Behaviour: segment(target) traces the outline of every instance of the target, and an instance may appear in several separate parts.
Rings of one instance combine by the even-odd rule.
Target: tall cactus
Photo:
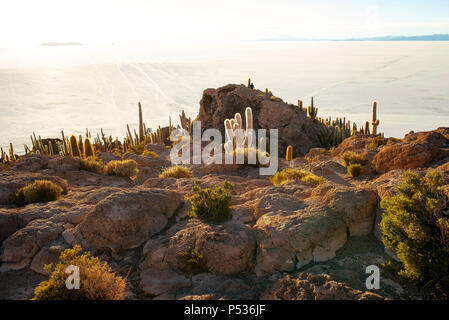
[[[298,99],[298,107],[300,111],[303,111],[303,104],[302,100]]]
[[[87,136],[84,141],[83,150],[84,154],[84,158],[93,157],[95,156],[95,153],[94,148],[92,144],[90,139]]]
[[[311,98],[311,103],[309,107],[308,108],[309,117],[314,120],[317,116],[318,108],[316,108],[314,107],[313,96]]]
[[[70,140],[70,152],[72,157],[81,157],[81,154],[79,146],[78,141],[75,135],[71,135]]]
[[[252,87],[251,86],[251,78],[248,78],[248,88]]]
[[[141,104],[139,101],[138,105],[139,111],[139,143],[143,142],[144,140],[144,132],[143,117]]]
[[[288,161],[292,161],[293,157],[293,147],[290,145],[289,145],[286,150],[286,160]]]
[[[379,120],[377,118],[377,102],[374,101],[372,105],[372,133],[373,135],[377,135],[377,128],[379,124]]]

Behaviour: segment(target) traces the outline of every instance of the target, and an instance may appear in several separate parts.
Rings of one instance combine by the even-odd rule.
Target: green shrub
[[[363,157],[360,155],[351,151],[347,151],[342,154],[341,159],[346,167],[352,164],[363,164]]]
[[[19,189],[15,195],[15,199],[17,204],[22,205],[32,203],[46,202],[53,201],[59,199],[63,190],[59,185],[51,181],[47,180],[37,180],[32,183],[25,186]]]
[[[382,216],[380,227],[383,233],[382,240],[384,244],[395,252],[401,261],[402,267],[399,275],[413,281],[425,284],[432,283],[446,298],[449,288],[449,218],[444,216],[443,211],[446,205],[445,195],[441,189],[443,178],[437,171],[429,171],[424,177],[420,178],[414,173],[406,172],[403,177],[403,181],[395,188],[397,195],[382,199],[381,206],[385,211]]]
[[[179,253],[178,254],[179,259],[181,259],[185,267],[185,270],[192,273],[198,273],[207,272],[206,263],[206,261],[203,254],[199,252],[196,248],[192,248],[190,247],[185,251],[183,251]]]
[[[104,166],[103,161],[100,159],[96,157],[91,156],[85,159],[82,159],[80,164],[81,164],[80,168],[83,170],[85,170],[101,174],[102,172],[103,174]]]
[[[374,137],[371,142],[368,146],[368,148],[378,148],[380,146],[385,144],[386,142],[384,138],[380,135],[379,135],[375,137]]]
[[[360,176],[362,172],[363,168],[364,167],[360,164],[351,164],[347,167],[347,171],[350,176],[355,178],[356,177]]]
[[[199,180],[196,180],[192,189],[195,193],[190,199],[192,210],[189,214],[190,217],[195,217],[209,222],[218,223],[229,219],[231,216],[229,211],[230,203],[232,196],[231,192],[233,191],[234,185],[225,180],[221,186],[217,185],[213,189],[209,188],[201,189]]]
[[[138,166],[136,161],[132,160],[125,160],[121,161],[118,160],[114,161],[110,161],[104,168],[104,170],[105,174],[112,175],[131,177],[137,175],[138,171]]]
[[[307,171],[303,170],[299,168],[286,168],[281,171],[276,172],[276,174],[271,177],[270,180],[275,186],[284,184],[291,181],[298,180],[314,184],[314,185],[318,185],[324,182],[324,179],[313,174]]]
[[[159,178],[177,178],[175,179],[184,178],[189,178],[193,177],[193,173],[189,168],[182,166],[173,166],[166,168],[159,174]]]
[[[46,271],[51,272],[49,279],[40,283],[35,289],[35,293],[34,300],[123,300],[126,281],[112,271],[106,262],[101,263],[98,257],[91,257],[89,253],[80,255],[82,248],[76,244],[72,249],[68,249],[61,253],[59,259],[59,263],[53,268],[51,264],[45,266]],[[66,268],[71,265],[79,267],[80,285],[79,289],[68,289],[66,286],[66,279],[70,274],[66,273]]]

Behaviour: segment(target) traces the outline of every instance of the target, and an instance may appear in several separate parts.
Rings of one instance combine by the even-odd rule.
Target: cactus
[[[78,141],[75,135],[71,135],[70,140],[70,155],[73,157],[81,157],[81,154],[80,149],[78,143]]]
[[[95,155],[94,147],[93,146],[90,139],[87,136],[84,140],[83,150],[84,152],[84,158],[86,159],[89,157],[94,157]]]
[[[268,95],[269,91],[268,93],[268,88],[266,88],[265,91],[265,96],[269,96]]]
[[[251,86],[251,80],[249,77],[248,82],[248,88],[252,87]]]
[[[308,113],[310,118],[314,120],[315,120],[317,116],[318,108],[315,108],[314,106],[313,99],[313,95],[311,98],[311,103],[309,107],[308,108]]]
[[[372,107],[372,133],[373,135],[377,135],[377,127],[379,124],[379,120],[377,118],[377,102],[373,102]]]
[[[298,107],[300,111],[303,111],[303,104],[302,100],[298,99]]]
[[[293,157],[293,147],[290,145],[289,145],[286,150],[286,160],[288,161],[292,161]]]
[[[144,138],[144,132],[143,117],[141,104],[139,101],[138,105],[139,111],[139,143],[143,142]]]

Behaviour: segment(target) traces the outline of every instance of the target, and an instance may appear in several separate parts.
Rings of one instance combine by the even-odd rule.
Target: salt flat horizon
[[[169,115],[176,124],[181,110],[193,118],[197,115],[203,90],[232,83],[246,83],[249,76],[258,90],[267,88],[285,101],[294,103],[301,98],[307,106],[312,95],[320,117],[344,117],[360,125],[370,119],[371,101],[378,101],[379,130],[387,136],[402,137],[406,132],[429,130],[449,125],[449,42],[268,42],[247,42],[215,44],[194,42],[190,44],[139,46],[54,46],[13,49],[0,49],[0,144],[5,150],[11,141],[18,153],[23,152],[23,143],[30,145],[29,135],[34,131],[41,138],[60,137],[61,129],[67,134],[84,134],[86,127],[94,134],[103,128],[105,134],[120,138],[125,135],[126,124],[137,128],[137,103],[142,102],[145,123],[151,128],[168,124]]]

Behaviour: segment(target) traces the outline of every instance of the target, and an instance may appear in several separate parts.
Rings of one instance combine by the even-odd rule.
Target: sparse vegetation
[[[199,252],[196,248],[189,247],[186,251],[179,252],[178,255],[179,259],[181,259],[185,267],[184,267],[187,272],[194,273],[194,274],[198,273],[207,272],[206,263],[206,261],[203,254]]]
[[[173,166],[166,168],[159,174],[159,178],[177,178],[175,179],[184,178],[189,178],[193,177],[193,173],[189,168],[182,166]]]
[[[192,210],[189,214],[189,216],[204,220],[208,222],[219,223],[228,220],[231,216],[229,211],[230,203],[232,196],[231,192],[232,192],[235,186],[226,180],[220,185],[216,185],[213,189],[209,188],[201,189],[199,180],[196,180],[192,189],[195,193],[190,199]]]
[[[348,167],[349,165],[354,164],[363,164],[364,161],[362,156],[358,154],[351,151],[347,151],[342,154],[341,159],[343,162],[344,166]]]
[[[351,164],[347,167],[347,171],[350,176],[354,178],[360,176],[363,170],[363,165],[357,163],[355,164]]]
[[[94,156],[90,156],[90,157],[81,160],[80,164],[80,168],[83,170],[89,171],[97,173],[102,174],[104,170],[104,165],[102,160]]]
[[[245,164],[254,165],[260,167],[268,166],[269,159],[269,153],[267,152],[263,152],[258,149],[245,147],[246,148],[238,148],[233,150],[233,163],[237,163],[237,157],[241,158],[243,152],[243,156],[244,162]],[[248,158],[248,154],[251,154],[252,151],[255,155],[256,157],[256,163],[254,164],[249,164]]]
[[[82,248],[77,245],[72,248],[66,250],[60,254],[59,263],[53,268],[51,264],[45,266],[46,271],[51,272],[49,279],[40,283],[35,289],[35,293],[34,300],[120,300],[124,299],[124,293],[126,282],[123,278],[115,274],[111,269],[106,262],[100,262],[99,258],[90,256],[89,253],[80,255]],[[70,273],[66,273],[66,268],[71,265],[78,267],[80,276],[79,289],[68,290],[66,286],[66,281]]]
[[[110,161],[104,168],[104,170],[105,174],[112,175],[123,176],[128,177],[132,177],[138,174],[138,166],[136,161],[132,160],[127,160],[119,161],[121,160],[117,160],[113,161]]]
[[[158,154],[154,152],[147,149],[146,150],[146,145],[143,143],[135,145],[130,145],[128,148],[128,152],[131,152],[137,154],[137,155],[150,156],[158,157]]]
[[[63,190],[59,185],[51,181],[47,180],[37,180],[32,183],[25,186],[19,189],[15,195],[15,200],[18,205],[23,205],[31,203],[47,202],[52,201],[59,199]]]
[[[368,146],[368,148],[378,148],[380,146],[385,144],[386,142],[384,138],[380,135],[379,135],[375,137],[374,137],[371,142]]]
[[[291,181],[298,180],[314,184],[314,185],[318,185],[324,182],[324,179],[313,174],[307,171],[303,170],[299,168],[286,168],[281,171],[276,172],[276,174],[271,177],[270,180],[274,185],[281,185]]]
[[[444,179],[442,175],[436,171],[429,171],[424,177],[420,178],[413,172],[407,171],[403,177],[403,181],[395,187],[396,195],[382,200],[381,206],[385,211],[382,216],[380,227],[383,233],[382,240],[384,244],[395,252],[401,261],[402,267],[398,275],[409,280],[426,285],[432,284],[444,297],[448,299],[449,285],[449,218],[443,212],[447,205],[446,196],[441,189]]]

